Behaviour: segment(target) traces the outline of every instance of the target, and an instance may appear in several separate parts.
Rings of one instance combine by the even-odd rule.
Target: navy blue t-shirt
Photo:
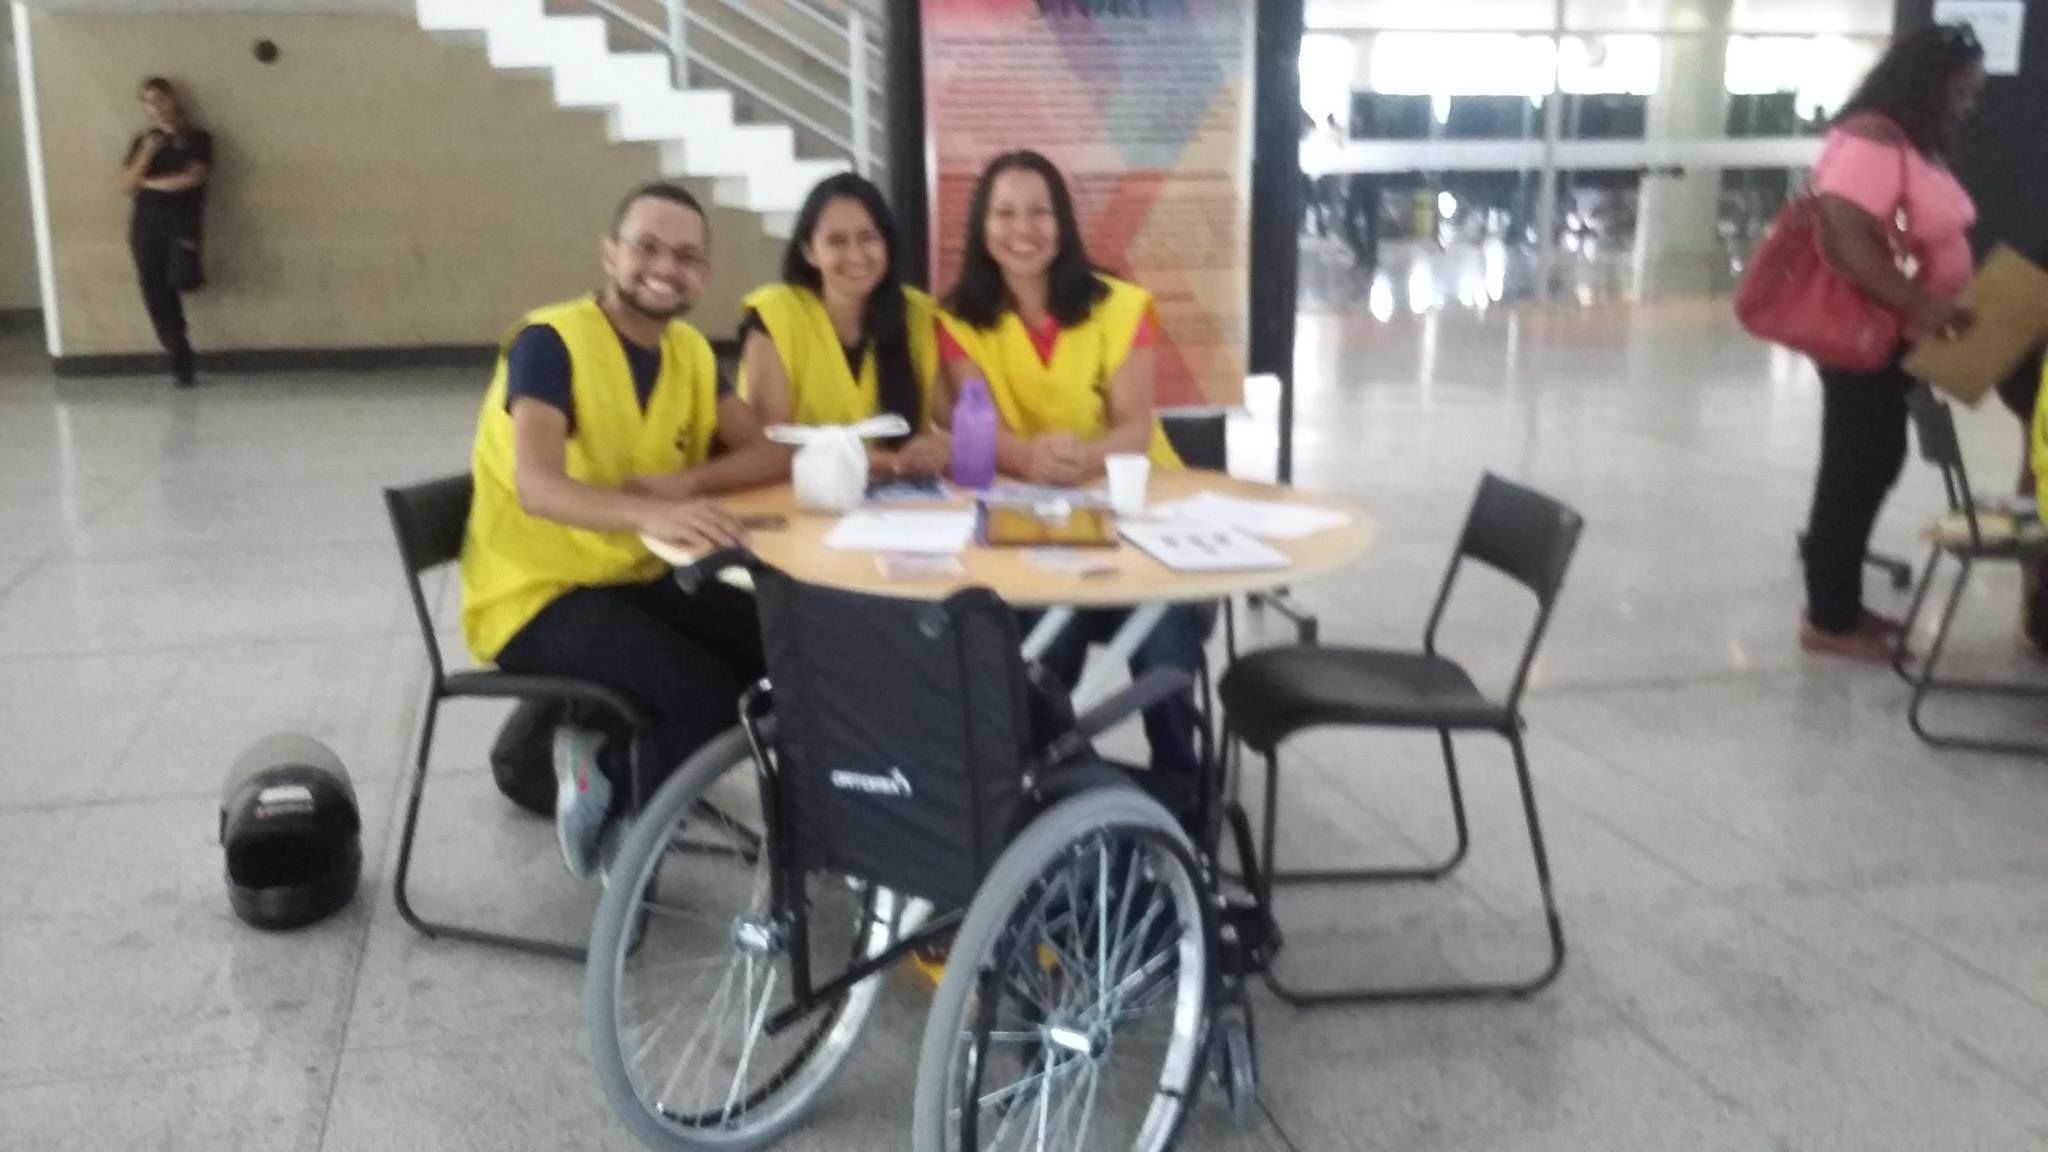
[[[515,398],[524,397],[541,401],[565,414],[571,435],[575,430],[571,361],[565,344],[557,330],[543,323],[525,327],[514,339],[507,355],[507,409]],[[662,369],[662,349],[642,347],[615,331],[628,363],[641,409],[644,413]],[[721,373],[715,390],[722,397],[730,392],[730,386]]]

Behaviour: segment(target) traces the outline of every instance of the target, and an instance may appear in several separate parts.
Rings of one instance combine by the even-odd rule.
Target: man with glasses
[[[763,442],[749,410],[722,385],[708,340],[683,321],[710,275],[705,213],[686,189],[657,182],[626,197],[600,247],[607,284],[599,294],[535,310],[507,340],[481,411],[473,451],[474,496],[461,563],[463,631],[473,655],[514,673],[569,676],[606,685],[641,704],[653,721],[639,748],[644,787],[651,788],[703,744],[734,723],[737,695],[764,672],[752,600],[714,582],[685,594],[642,541],[643,533],[701,553],[741,542],[741,525],[708,497],[741,486],[754,474],[750,450],[711,461],[713,440],[735,447]],[[594,733],[565,727],[556,734],[557,824],[565,860],[579,877],[597,867],[615,796],[627,795],[629,750]]]

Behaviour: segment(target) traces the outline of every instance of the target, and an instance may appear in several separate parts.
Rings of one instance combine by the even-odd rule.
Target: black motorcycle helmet
[[[361,820],[353,785],[339,758],[323,744],[303,735],[284,733],[265,737],[239,756],[229,774],[222,798],[219,837],[225,851],[227,884],[232,909],[246,923],[264,930],[289,930],[316,922],[347,906],[356,891],[362,867]]]

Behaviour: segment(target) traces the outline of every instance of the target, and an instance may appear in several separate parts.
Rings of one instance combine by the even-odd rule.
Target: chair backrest
[[[987,590],[969,590],[937,603],[894,599],[801,584],[773,571],[754,576],[770,683],[773,687],[782,820],[797,866],[849,874],[951,906],[965,906],[1006,845],[1021,802],[1031,745],[1026,674],[1017,622],[1009,607]]]
[[[428,655],[436,687],[445,673],[430,611],[421,584],[421,574],[460,558],[473,494],[472,475],[461,473],[402,488],[385,488],[384,496],[418,624]]]
[[[1467,559],[1487,565],[1530,590],[1539,608],[1508,693],[1510,708],[1518,706],[1531,666],[1548,626],[1550,615],[1574,556],[1584,525],[1583,517],[1573,509],[1541,493],[1488,473],[1483,477],[1469,514],[1457,549],[1441,587],[1425,633],[1425,650],[1434,653],[1436,634],[1460,569]]]
[[[1181,460],[1190,467],[1221,472],[1228,472],[1227,414],[1220,411],[1196,410],[1183,412],[1165,411],[1160,417],[1167,439]]]
[[[1484,477],[1468,516],[1459,547],[1459,556],[1483,562],[1529,589],[1546,609],[1553,604],[1570,565],[1583,527],[1583,518],[1571,508],[1539,492],[1489,474]]]
[[[1951,408],[1927,385],[1916,385],[1907,394],[1908,411],[1915,429],[1922,458],[1940,470],[1951,511],[1966,515],[1973,542],[1980,541],[1975,501],[1969,480],[1960,439]]]

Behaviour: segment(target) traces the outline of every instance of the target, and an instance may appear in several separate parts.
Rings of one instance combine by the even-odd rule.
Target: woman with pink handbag
[[[1822,254],[1829,269],[1859,291],[1884,341],[1870,365],[1854,355],[1817,360],[1823,385],[1822,451],[1804,547],[1807,610],[1800,632],[1804,650],[1874,662],[1886,662],[1900,625],[1865,608],[1862,601],[1863,564],[1879,510],[1902,470],[1908,451],[1906,394],[1914,384],[1899,366],[1907,340],[1953,333],[1971,321],[1956,302],[1974,273],[1968,232],[1977,219],[1974,203],[1947,166],[1947,157],[1984,84],[1983,49],[1969,27],[1949,24],[1918,31],[1898,39],[1837,117],[1814,172],[1812,211]]]

